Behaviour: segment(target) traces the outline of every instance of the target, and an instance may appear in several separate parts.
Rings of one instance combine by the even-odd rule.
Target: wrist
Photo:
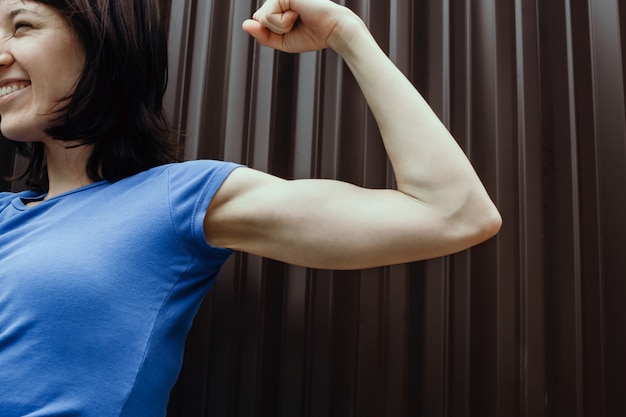
[[[354,48],[364,39],[372,40],[373,39],[367,27],[361,18],[349,9],[344,7],[341,15],[338,19],[337,23],[327,41],[328,46],[340,55],[345,58],[349,56],[354,52]]]

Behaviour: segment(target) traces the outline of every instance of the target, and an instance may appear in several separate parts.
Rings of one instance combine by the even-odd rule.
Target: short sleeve
[[[203,224],[206,211],[215,194],[232,171],[242,166],[234,163],[210,160],[198,160],[185,162],[171,165],[168,169],[168,189],[170,209],[174,228],[181,245],[185,248],[198,260],[207,259],[217,252],[222,252],[225,257],[233,251],[225,249],[212,247],[205,241]]]

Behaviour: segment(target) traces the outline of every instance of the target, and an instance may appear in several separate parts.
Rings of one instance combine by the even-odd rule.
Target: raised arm
[[[492,237],[500,228],[501,218],[470,163],[456,142],[419,93],[381,50],[359,17],[348,9],[327,0],[268,0],[243,28],[264,45],[288,52],[303,52],[331,47],[344,59],[358,82],[378,124],[397,179],[398,190],[369,190],[336,181],[308,180],[286,181],[248,169],[235,171],[221,189],[208,211],[205,221],[205,233],[209,242],[301,265],[326,268],[363,268],[435,257],[457,252]]]

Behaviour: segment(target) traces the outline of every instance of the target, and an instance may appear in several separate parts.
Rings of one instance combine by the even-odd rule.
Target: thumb
[[[266,27],[257,21],[252,19],[248,19],[243,22],[242,26],[243,30],[256,39],[256,41],[262,45],[272,47],[283,37],[271,31]]]

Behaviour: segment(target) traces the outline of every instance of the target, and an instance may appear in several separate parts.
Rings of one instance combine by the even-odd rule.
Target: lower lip
[[[0,106],[5,104],[9,102],[20,95],[23,92],[29,88],[30,88],[30,85],[27,86],[14,92],[8,94],[4,96],[0,97]]]

